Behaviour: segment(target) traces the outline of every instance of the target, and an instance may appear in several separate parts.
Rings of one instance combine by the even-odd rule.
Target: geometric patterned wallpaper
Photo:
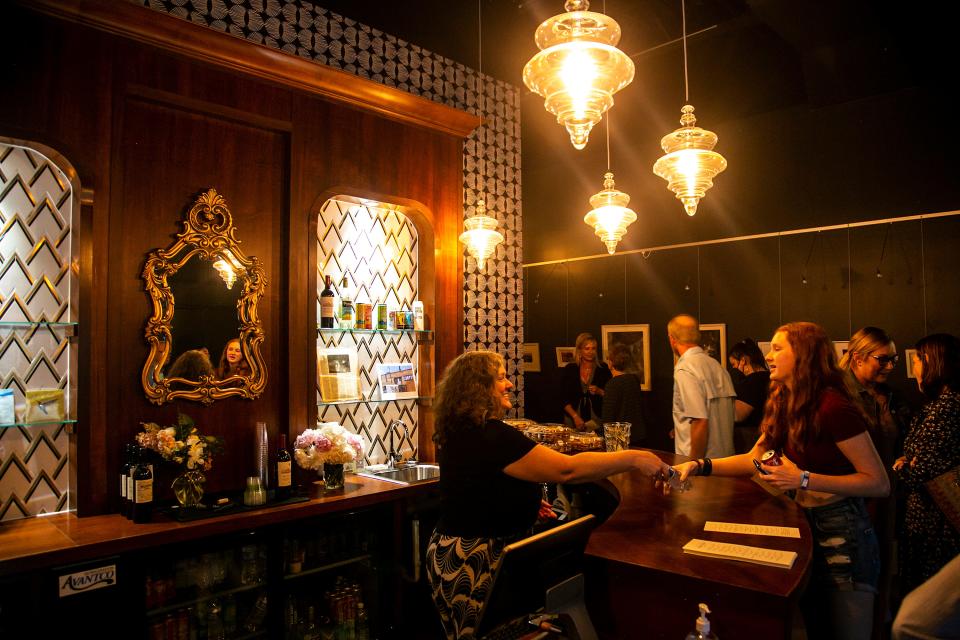
[[[414,301],[418,299],[419,241],[415,225],[400,212],[330,199],[323,206],[318,216],[317,309],[317,324],[320,319],[320,292],[327,274],[337,287],[346,274],[356,303],[387,303],[393,309],[412,310]],[[357,354],[357,364],[362,402],[324,404],[317,388],[318,418],[322,421],[335,421],[365,437],[367,444],[366,459],[369,464],[386,462],[389,449],[387,428],[392,420],[399,419],[408,427],[409,438],[400,430],[394,433],[395,449],[402,452],[405,459],[417,452],[418,405],[416,398],[381,401],[376,374],[377,363],[412,362],[419,389],[422,375],[431,375],[418,370],[420,349],[431,349],[431,344],[419,344],[415,332],[357,332],[326,330],[318,332],[317,348],[341,348]]]
[[[465,218],[474,214],[476,202],[482,193],[489,215],[496,218],[505,241],[488,261],[485,273],[478,272],[473,258],[465,258],[463,342],[466,349],[489,349],[501,353],[506,360],[508,377],[517,385],[514,415],[522,415],[523,397],[522,353],[524,312],[523,303],[521,181],[520,146],[520,90],[513,85],[479,73],[467,66],[306,1],[292,0],[128,0],[138,4],[222,32],[378,82],[481,117],[484,122],[465,141],[463,153],[463,197]]]
[[[71,322],[76,312],[76,290],[71,253],[73,189],[64,172],[36,150],[0,143],[0,388],[13,390],[15,405],[23,406],[27,389],[63,389],[67,417],[75,417],[75,375],[77,346]],[[0,427],[0,522],[68,509],[71,501],[69,443],[71,422]]]

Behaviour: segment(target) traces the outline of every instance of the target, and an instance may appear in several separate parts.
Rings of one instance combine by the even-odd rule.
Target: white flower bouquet
[[[358,435],[350,432],[337,423],[333,422],[318,423],[317,429],[307,429],[296,438],[294,445],[294,454],[297,464],[303,469],[320,470],[324,464],[344,464],[355,461],[363,455],[363,439]]]

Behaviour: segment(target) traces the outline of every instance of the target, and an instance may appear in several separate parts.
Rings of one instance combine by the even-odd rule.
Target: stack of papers
[[[788,569],[792,567],[798,553],[792,551],[786,551],[697,539],[693,539],[683,547],[683,552],[702,556],[735,560]]]

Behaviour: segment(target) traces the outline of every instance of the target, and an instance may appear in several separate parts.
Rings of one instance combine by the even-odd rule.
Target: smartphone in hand
[[[769,475],[770,472],[765,470],[760,463],[760,462],[755,459],[752,460],[752,461],[758,472],[763,475]]]

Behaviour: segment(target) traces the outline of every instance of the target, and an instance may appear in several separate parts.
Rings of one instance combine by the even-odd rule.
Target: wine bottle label
[[[126,498],[132,500],[134,497],[134,489],[135,485],[132,473],[127,475],[126,480],[126,489],[125,494]]]
[[[129,477],[126,473],[121,474],[121,498],[126,499],[128,495],[127,488]]]
[[[288,461],[277,463],[277,481],[278,487],[287,487],[291,486],[292,480],[291,476],[292,472],[292,463]]]
[[[153,479],[148,479],[144,480],[135,480],[135,500],[137,504],[141,504],[148,503],[153,501]]]

